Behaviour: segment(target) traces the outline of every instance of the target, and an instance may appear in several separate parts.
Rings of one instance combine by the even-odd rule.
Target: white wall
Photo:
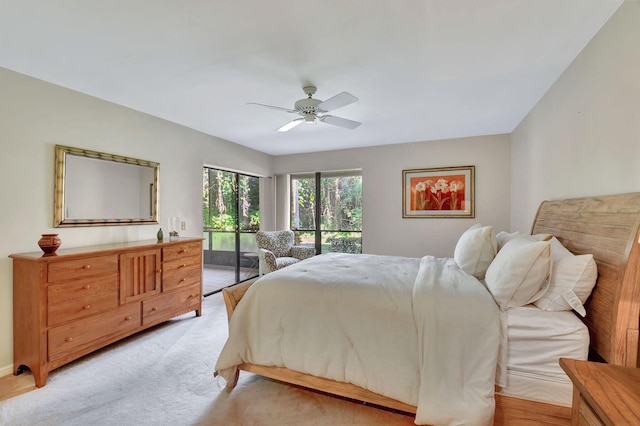
[[[493,225],[498,231],[510,229],[510,140],[508,134],[382,146],[276,157],[274,161],[274,172],[278,174],[362,168],[363,184],[363,252],[373,254],[389,254],[413,257],[420,257],[424,255],[452,256],[458,237],[474,223]],[[402,169],[475,165],[475,219],[402,219]],[[282,206],[286,190],[284,185],[278,184],[278,206]],[[288,227],[287,214],[278,214],[277,227]]]
[[[512,155],[511,222],[514,230],[529,231],[538,205],[542,200],[640,191],[640,1],[625,1],[545,95],[512,134]]]
[[[160,226],[166,227],[167,217],[176,216],[187,221],[188,228],[180,235],[202,237],[202,165],[210,164],[260,175],[271,175],[272,157],[268,155],[135,111],[0,68],[0,138],[2,149],[0,158],[0,376],[11,372],[13,359],[12,350],[12,264],[8,256],[12,253],[39,251],[37,243],[41,233],[58,232],[62,240],[62,248],[131,240],[154,239],[159,225],[121,226],[70,228],[53,228],[54,160],[54,146],[58,144],[133,157],[160,163],[159,186],[160,190],[159,205]],[[261,206],[272,211],[271,199],[264,199]]]

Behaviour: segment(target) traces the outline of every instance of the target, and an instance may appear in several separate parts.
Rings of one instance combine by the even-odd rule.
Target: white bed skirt
[[[542,311],[532,304],[508,310],[508,360],[506,385],[499,394],[571,407],[572,401],[573,384],[559,365],[559,357],[587,360],[589,345],[589,332],[583,322],[572,311]]]
[[[507,386],[496,394],[516,397],[529,400],[533,400],[548,403],[570,407],[572,403],[573,384],[569,379],[563,380],[553,377],[547,377],[530,373],[514,371],[507,371]]]

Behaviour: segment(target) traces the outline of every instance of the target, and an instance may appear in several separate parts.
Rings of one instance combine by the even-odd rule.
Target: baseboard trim
[[[11,363],[10,365],[2,367],[0,367],[0,377],[3,377],[7,375],[13,374],[13,366]]]

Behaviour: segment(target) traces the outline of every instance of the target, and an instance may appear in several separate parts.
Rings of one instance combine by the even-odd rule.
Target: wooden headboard
[[[640,316],[640,245],[638,232],[640,225],[640,193],[625,194],[547,201],[541,203],[531,233],[551,233],[575,254],[593,253],[598,269],[598,279],[592,294],[586,304],[587,316],[583,319],[590,332],[592,350],[608,363],[637,367],[638,363]]]

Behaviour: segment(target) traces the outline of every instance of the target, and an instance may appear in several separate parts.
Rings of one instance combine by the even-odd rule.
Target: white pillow
[[[595,285],[597,277],[597,266],[591,254],[575,255],[563,246],[561,242],[554,237],[551,241],[551,248],[553,263],[549,289],[541,298],[534,302],[538,308],[547,311],[561,311],[573,309],[582,316],[586,316],[586,311],[583,305],[591,293]]]
[[[526,238],[536,241],[546,241],[552,238],[552,234],[538,234],[530,235],[522,234],[517,231],[510,233],[506,231],[501,231],[496,235],[497,245],[498,252],[504,245],[508,241],[513,238],[519,237]]]
[[[511,238],[500,250],[486,272],[485,282],[500,309],[504,311],[512,307],[519,307],[533,302],[542,296],[548,287],[548,281],[551,271],[551,253],[549,241],[534,241],[527,238]]]
[[[557,262],[564,258],[574,256],[574,254],[563,245],[557,238],[553,237],[550,242],[551,242],[551,248],[552,258],[553,262]]]
[[[457,243],[454,252],[454,259],[459,268],[479,279],[483,278],[487,269],[496,255],[497,246],[496,239],[491,226],[482,226],[479,224],[475,224],[462,234]]]
[[[538,241],[550,241],[553,237],[553,235],[551,234],[546,234],[541,233],[537,234],[534,234],[529,237],[532,239]]]
[[[520,236],[521,234],[517,231],[510,233],[506,231],[501,231],[496,235],[497,245],[497,251],[501,251],[500,250],[506,243],[508,241],[513,238]]]

